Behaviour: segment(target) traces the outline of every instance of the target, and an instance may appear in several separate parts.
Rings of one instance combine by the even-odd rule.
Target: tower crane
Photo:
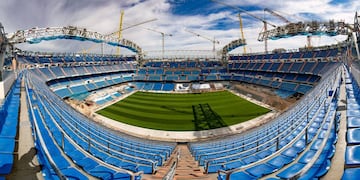
[[[106,35],[107,36],[117,36],[119,41],[120,41],[120,40],[122,36],[122,32],[126,30],[143,24],[155,21],[158,19],[156,18],[152,18],[154,19],[151,19],[134,24],[130,25],[126,27],[122,28],[122,25],[119,26],[119,30]],[[87,49],[82,49],[82,51],[80,51],[84,54],[88,53],[91,50],[97,45],[95,43],[94,45]],[[101,44],[102,51],[101,51],[103,55],[103,44]],[[119,47],[117,51],[118,56],[120,53]],[[120,17],[120,24],[122,24],[122,21]],[[122,10],[121,14],[125,13]],[[124,15],[119,15],[122,16]]]
[[[186,29],[185,30],[185,31],[190,33],[196,36],[203,38],[212,42],[213,43],[213,47],[212,51],[215,52],[216,48],[215,50],[215,44],[217,44],[221,43],[214,38],[213,39],[203,36],[199,34]]]
[[[265,8],[264,11],[267,12],[268,12],[274,16],[278,17],[280,19],[286,23],[293,23],[291,22],[287,19],[278,13],[268,8]]]
[[[185,31],[190,33],[196,36],[203,38],[212,42],[213,44],[213,48],[212,50],[214,54],[214,58],[216,57],[216,53],[215,44],[219,44],[220,42],[215,39],[215,36],[213,39],[203,36],[199,34],[186,29],[185,30]]]
[[[284,22],[288,24],[293,23],[278,13],[270,9],[266,8],[263,10],[266,12],[268,12],[274,16],[278,17],[280,19]],[[312,47],[311,39],[311,35],[307,35],[307,47],[310,48]]]
[[[126,27],[122,28],[122,31],[124,31],[131,28],[147,23],[152,22],[157,20],[157,18],[152,18],[154,19],[151,19],[144,21],[134,24],[130,25]],[[113,32],[109,34],[107,34],[113,36],[119,34],[117,33],[121,33],[119,30],[114,32]]]
[[[216,3],[221,4],[225,6],[230,7],[237,10],[238,11],[246,14],[262,22],[263,22],[264,26],[264,32],[268,31],[267,30],[267,25],[270,25],[275,28],[276,26],[277,28],[277,26],[269,22],[268,22],[262,18],[254,15],[250,13],[243,9],[233,5],[225,3],[219,0],[210,0]],[[265,47],[265,52],[268,52],[267,42],[267,38],[264,39]]]
[[[123,20],[124,12],[122,9],[120,13],[119,27],[118,31],[112,33],[109,35],[113,35],[117,34],[118,35],[117,38],[118,36],[118,41],[120,41],[122,37],[122,31],[139,25],[150,22],[157,20],[156,18],[154,19],[149,20],[142,22],[129,26],[125,28],[123,28]],[[120,55],[120,47],[117,47],[117,55]]]
[[[168,37],[174,36],[172,34],[168,34],[154,29],[148,28],[144,28],[150,31],[157,32],[155,33],[160,33],[162,37],[162,59],[164,59],[164,42],[165,36],[170,36]]]
[[[120,15],[119,29],[118,33],[119,31],[118,36],[118,41],[122,40],[121,39],[122,31],[123,20],[124,12],[125,11],[121,10]],[[117,54],[119,57],[120,53],[120,47],[117,47]]]

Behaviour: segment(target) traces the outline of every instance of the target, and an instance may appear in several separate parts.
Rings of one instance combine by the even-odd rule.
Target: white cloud
[[[216,46],[218,50],[231,41],[240,37],[240,32],[239,28],[219,30],[209,30],[216,22],[225,20],[233,23],[238,27],[238,19],[234,10],[230,8],[228,9],[219,4],[213,3],[211,9],[222,7],[224,11],[206,15],[202,14],[189,16],[185,15],[175,15],[171,13],[171,4],[163,0],[152,0],[142,1],[138,0],[128,1],[120,1],[112,0],[106,2],[99,0],[83,1],[79,0],[75,2],[70,0],[50,0],[46,1],[38,0],[31,1],[25,0],[3,0],[0,4],[0,20],[3,24],[6,32],[12,32],[19,29],[25,29],[37,26],[41,27],[74,25],[107,34],[116,31],[119,27],[119,16],[122,9],[125,11],[123,24],[124,27],[155,18],[158,20],[146,24],[123,31],[123,37],[132,41],[139,45],[146,51],[161,51],[162,39],[162,34],[147,30],[143,27],[154,29],[158,31],[174,35],[170,37],[165,35],[165,50],[172,50],[196,49],[205,50],[212,50],[212,43],[204,38],[195,36],[183,30],[185,28],[200,34],[205,37],[210,38],[214,37],[221,43]],[[299,18],[300,13],[312,13],[323,20],[331,19],[340,20],[344,20],[349,23],[353,22],[355,11],[360,8],[360,1],[351,1],[346,7],[342,4],[338,5],[331,5],[329,0],[319,0],[315,1],[311,0],[300,1],[296,0],[280,1],[267,1],[265,4],[263,0],[246,0],[242,1],[234,0],[227,1],[227,3],[233,4],[239,7],[246,6],[255,6],[271,8],[280,12],[289,19],[295,21],[304,17]],[[96,52],[100,52],[100,46],[90,42],[56,41],[41,43],[37,45],[20,45],[21,48],[33,50],[66,51],[78,52],[84,49],[92,48],[91,51]],[[248,51],[257,52],[264,50],[263,43],[257,41],[258,35],[262,28],[262,23],[248,16],[244,15],[244,28]],[[290,49],[304,46],[306,42],[306,37],[300,37],[291,38],[273,41],[269,41],[269,50],[280,47]],[[336,43],[336,41],[332,38],[323,37],[319,39],[313,38],[313,44]],[[274,24],[284,24],[280,20],[268,14],[265,16],[270,19]],[[114,53],[116,48],[109,46],[105,46],[105,51],[109,53]],[[258,10],[250,13],[263,17],[264,12]],[[238,48],[233,52],[242,52],[242,48]],[[130,51],[122,50],[125,54]]]

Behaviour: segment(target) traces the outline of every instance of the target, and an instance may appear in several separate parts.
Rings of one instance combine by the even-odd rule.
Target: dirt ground
[[[281,112],[282,111],[284,111],[293,105],[300,97],[300,95],[296,96],[292,96],[286,99],[282,99],[282,98],[276,95],[273,89],[261,86],[250,84],[243,84],[237,83],[233,85],[234,89],[234,90],[244,95],[249,96],[257,100],[269,105],[273,107],[277,110]]]

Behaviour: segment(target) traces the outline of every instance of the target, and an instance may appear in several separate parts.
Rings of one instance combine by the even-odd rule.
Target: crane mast
[[[160,33],[162,37],[162,59],[164,59],[164,50],[165,52],[164,48],[165,40],[164,41],[166,35],[167,36],[171,36],[169,37],[174,36],[172,34],[168,34],[154,29],[148,28],[144,28],[150,31],[157,32],[155,33]]]
[[[216,57],[216,51],[215,44],[219,44],[220,42],[215,39],[215,37],[212,39],[207,37],[191,31],[186,29],[185,30],[185,31],[190,33],[194,35],[210,41],[211,43],[212,41],[213,46],[212,50],[214,54],[214,60]]]
[[[124,12],[125,11],[121,10],[120,15],[119,25],[118,36],[118,41],[122,40],[121,39],[122,31],[123,20]],[[117,54],[119,57],[120,53],[120,47],[117,47]]]
[[[267,25],[270,25],[275,28],[276,26],[277,28],[277,26],[273,24],[268,22],[264,19],[260,17],[254,15],[250,13],[245,10],[233,5],[225,3],[221,1],[217,0],[210,0],[216,3],[221,4],[225,6],[230,7],[237,10],[237,11],[242,12],[262,22],[263,22],[264,26],[264,32],[268,31],[267,30]],[[266,53],[268,51],[267,46],[267,38],[265,38],[264,40],[265,46],[264,44],[265,50]]]
[[[208,40],[213,43],[213,47],[212,51],[215,52],[216,48],[215,50],[215,44],[217,44],[221,43],[214,38],[212,39],[205,36],[203,36],[199,34],[186,29],[184,30],[194,35],[205,39]]]
[[[265,7],[264,11],[268,12],[272,15],[275,16],[284,22],[288,24],[293,23],[287,19],[283,16],[270,9],[266,8]],[[311,35],[307,35],[307,48],[311,48],[312,46],[311,39],[312,39]]]

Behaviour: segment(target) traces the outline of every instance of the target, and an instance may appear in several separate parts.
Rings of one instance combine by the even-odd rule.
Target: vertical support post
[[[162,37],[162,60],[164,60],[164,38],[165,34],[163,33],[161,33]]]
[[[308,128],[306,128],[305,131],[305,143],[307,146],[308,142]]]
[[[64,140],[64,134],[65,133],[61,132],[61,146],[64,151],[64,143],[65,145]]]
[[[90,152],[91,144],[89,137],[88,140],[88,152]]]
[[[337,131],[337,125],[338,127],[337,120],[337,116],[335,111],[334,125],[334,133],[338,132]]]
[[[265,53],[268,53],[268,39],[267,41],[268,36],[267,38],[267,32],[266,34],[267,30],[267,22],[266,21],[262,21],[264,22],[264,28],[265,36],[264,40],[265,46]]]

